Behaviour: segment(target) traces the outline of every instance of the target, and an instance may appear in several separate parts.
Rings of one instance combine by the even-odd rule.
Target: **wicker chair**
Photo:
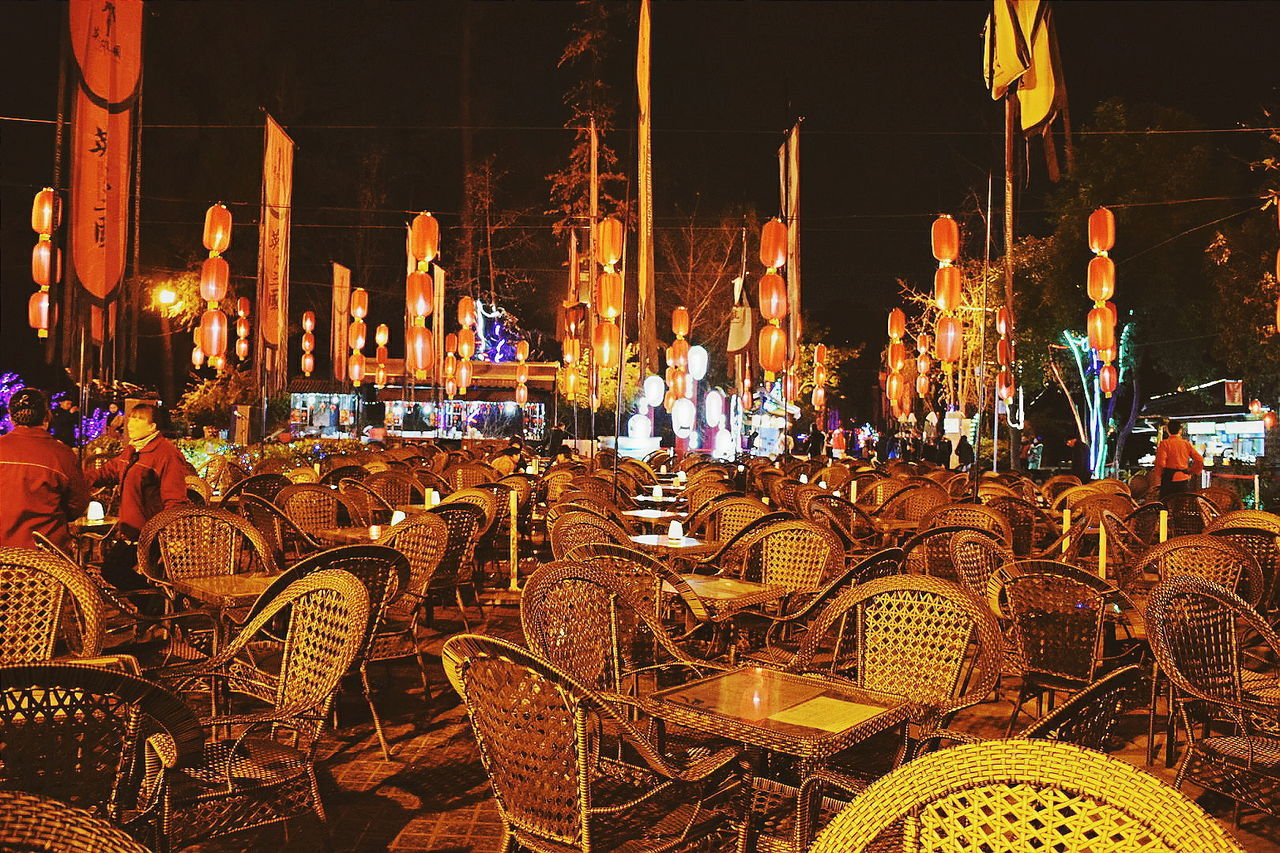
[[[486,618],[478,597],[474,592],[474,551],[486,521],[484,510],[476,504],[464,501],[440,505],[429,511],[444,520],[448,528],[448,539],[445,553],[429,587],[430,593],[435,596],[451,592],[458,607],[466,629],[470,630],[461,593],[462,585],[469,585],[473,591],[473,600],[482,621]]]
[[[405,473],[389,471],[370,474],[363,479],[363,484],[385,501],[388,505],[394,506],[425,503],[425,488],[413,477]]]
[[[790,593],[804,595],[818,593],[828,581],[843,573],[845,565],[843,545],[828,528],[813,522],[798,520],[783,520],[745,529],[736,542],[727,548],[718,564],[722,574],[787,589]]]
[[[207,726],[246,728],[238,738],[206,745],[199,765],[183,764],[168,774],[169,803],[160,830],[174,848],[311,813],[326,822],[313,764],[317,735],[330,710],[340,680],[360,652],[368,634],[371,608],[365,586],[347,571],[329,569],[300,576],[257,608],[240,634],[212,659],[162,671],[165,677],[179,688],[209,682],[268,703],[266,711],[221,714],[204,721]],[[268,674],[247,654],[260,642],[279,647],[277,671]],[[287,612],[287,628],[282,639],[269,629]]]
[[[338,485],[344,479],[362,480],[370,474],[365,468],[357,464],[343,464],[332,468],[322,475],[319,482],[324,485]]]
[[[1176,853],[1243,853],[1242,848],[1198,807],[1159,780],[1118,759],[1068,744],[1039,740],[1009,740],[962,746],[927,755],[876,781],[822,831],[808,853],[860,853],[890,849],[911,853],[940,849],[1009,850],[1093,850]]]
[[[911,487],[896,493],[873,514],[880,520],[894,520],[910,522],[919,522],[932,511],[951,503],[951,497],[945,490],[933,484]]]
[[[1008,521],[1001,513],[986,505],[962,503],[939,506],[920,519],[919,529],[923,531],[937,527],[948,527],[952,526],[982,529],[996,534],[1005,543],[1012,543],[1012,530]]]
[[[255,495],[268,501],[273,501],[280,490],[291,484],[290,480],[282,474],[267,472],[254,474],[234,484],[223,493],[222,501],[225,505],[231,497],[241,494],[248,494]]]
[[[423,490],[432,489],[442,496],[450,494],[454,490],[452,485],[439,474],[426,467],[415,467],[410,474]]]
[[[587,512],[570,512],[556,518],[552,523],[549,531],[553,556],[558,560],[564,559],[571,550],[580,545],[591,542],[606,542],[627,546],[633,545],[625,529],[598,515]]]
[[[177,696],[153,682],[126,673],[89,666],[44,663],[0,667],[0,788],[17,789],[85,808],[145,839],[162,819],[166,784],[164,769],[200,758],[205,733],[194,713]],[[0,825],[7,825],[8,815],[0,812]]]
[[[1003,543],[1008,541],[997,532],[989,529],[966,526],[943,526],[923,530],[902,543],[901,547],[906,556],[906,571],[913,574],[930,575],[954,581],[957,577],[956,569],[952,562],[951,551],[951,542],[958,535],[965,533],[975,533],[987,536],[994,541]]]
[[[275,504],[300,528],[313,535],[319,530],[355,524],[359,514],[337,490],[317,484],[295,484],[281,490],[276,497]]]
[[[454,489],[463,489],[498,480],[501,474],[491,466],[482,462],[467,462],[447,469],[443,475],[452,485]]]
[[[360,480],[352,478],[343,478],[337,482],[338,490],[346,501],[346,505],[350,511],[354,511],[359,516],[353,521],[360,526],[389,523],[395,508]]]
[[[1163,503],[1156,501],[1149,501],[1139,506],[1123,518],[1126,526],[1148,546],[1158,544],[1160,533],[1160,521],[1161,513],[1167,511],[1167,507]]]
[[[984,531],[971,529],[959,531],[948,539],[950,559],[959,583],[979,598],[986,600],[991,579],[1002,567],[1014,562],[1016,556],[1007,546]]]
[[[859,506],[841,497],[834,495],[821,495],[809,501],[809,519],[823,523],[835,530],[845,543],[847,552],[851,553],[864,552],[878,542],[879,536],[874,519]]]
[[[319,475],[314,468],[304,465],[288,469],[285,474],[292,484],[319,484]]]
[[[246,493],[240,497],[238,509],[240,515],[248,520],[266,537],[274,552],[286,559],[297,559],[322,549],[322,545],[306,531],[300,527],[272,502],[258,496]]]
[[[1195,492],[1183,492],[1160,496],[1169,511],[1169,536],[1179,536],[1200,534],[1221,512],[1216,504],[1203,495]]]
[[[1079,478],[1073,475],[1056,475],[1047,479],[1040,489],[1046,503],[1053,505],[1060,494],[1068,489],[1081,484]]]
[[[725,749],[687,761],[666,756],[623,714],[619,713],[609,701],[545,661],[511,643],[488,637],[461,635],[449,639],[443,648],[447,675],[466,704],[483,765],[487,770],[506,831],[502,849],[540,851],[600,850],[675,851],[701,846],[718,826],[719,813],[706,813],[706,796],[736,757],[737,749]],[[644,762],[642,767],[609,759],[600,746],[605,730]]]
[[[853,480],[858,484],[858,493],[855,502],[858,506],[869,514],[878,514],[879,510],[895,495],[911,486],[900,480],[885,478],[876,475],[872,478],[861,474]]]
[[[258,572],[273,574],[279,571],[278,553],[269,540],[256,526],[240,516],[218,508],[185,506],[164,510],[149,520],[141,532],[138,543],[138,568],[152,583],[161,588],[173,599],[177,597],[170,584],[171,580]]]
[[[188,474],[185,478],[187,497],[192,504],[207,505],[213,502],[212,488],[203,478]]]
[[[616,507],[603,505],[584,499],[579,500],[565,501],[553,504],[546,509],[545,520],[549,537],[550,528],[558,518],[568,513],[577,512],[583,512],[597,516],[621,528],[630,535],[636,532],[636,525]]]
[[[691,535],[701,535],[708,541],[724,542],[730,539],[753,521],[770,513],[770,509],[757,499],[743,496],[739,493],[728,493],[716,496],[702,504],[697,511],[692,512],[684,525]]]
[[[118,827],[86,810],[72,807],[56,800],[17,791],[0,791],[0,851],[42,851],[46,853],[148,853],[147,849]]]
[[[683,640],[711,621],[715,614],[714,602],[705,601],[692,589],[687,581],[668,564],[646,553],[621,545],[610,543],[586,543],[571,549],[566,556],[566,562],[587,564],[612,574],[628,585],[634,598],[643,603],[654,618],[667,625],[674,623],[676,616],[682,616],[685,624],[692,623],[693,627],[677,639]],[[670,605],[677,596],[683,606],[683,613],[673,614]]]
[[[1227,540],[1250,554],[1257,562],[1262,574],[1265,592],[1258,608],[1264,613],[1275,614],[1280,608],[1280,523],[1273,530],[1263,527],[1226,526],[1213,524],[1207,534]]]
[[[1209,486],[1198,490],[1197,493],[1211,502],[1217,509],[1219,513],[1227,513],[1243,509],[1243,503],[1238,492],[1234,489],[1222,486]]]
[[[91,577],[72,563],[35,549],[0,547],[0,656],[0,665],[22,664],[52,660],[60,652],[82,657],[94,657],[100,653],[103,640],[103,606],[97,585]]]
[[[1149,548],[1138,561],[1135,567],[1135,575],[1142,577],[1154,576],[1161,581],[1182,575],[1204,578],[1227,588],[1238,594],[1252,605],[1257,606],[1262,600],[1266,585],[1258,562],[1244,549],[1220,537],[1202,534],[1180,536]]]
[[[1280,703],[1276,697],[1275,661],[1280,652],[1280,637],[1252,607],[1227,589],[1204,579],[1182,576],[1161,583],[1152,592],[1147,612],[1148,637],[1159,667],[1188,699],[1178,706],[1190,742],[1178,771],[1177,786],[1188,780],[1235,800],[1237,823],[1240,804],[1280,818]],[[1227,724],[1227,735],[1210,735],[1208,721],[1203,735],[1196,738],[1192,702],[1206,709],[1207,718]]]

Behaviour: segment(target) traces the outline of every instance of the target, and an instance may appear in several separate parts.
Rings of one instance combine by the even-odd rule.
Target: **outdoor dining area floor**
[[[340,731],[325,734],[317,754],[321,789],[328,817],[332,848],[336,851],[431,851],[435,853],[486,853],[500,850],[504,829],[461,703],[446,681],[437,655],[448,634],[464,630],[454,611],[445,611],[437,623],[442,635],[431,647],[434,698],[430,708],[424,707],[417,671],[410,663],[392,666],[390,682],[380,665],[371,672],[393,757],[384,761],[366,708],[357,691],[345,691],[340,706]],[[188,848],[203,853],[258,851],[289,853],[322,849],[323,841],[318,823],[306,817],[287,824],[238,834]],[[1005,679],[1002,702],[988,702],[960,713],[952,727],[982,737],[1002,737],[1018,684]],[[1249,815],[1233,833],[1248,851],[1280,851],[1280,823]],[[518,641],[522,638],[517,606],[486,606],[483,627],[472,621],[472,631]],[[1135,710],[1122,723],[1117,732],[1126,744],[1113,754],[1143,768],[1146,716]],[[1229,821],[1230,804],[1210,793],[1197,801],[1214,815]],[[707,851],[733,851],[735,838],[707,838]],[[1149,770],[1171,783],[1177,767],[1165,768],[1162,755]],[[1189,784],[1183,790],[1193,797],[1200,792]]]

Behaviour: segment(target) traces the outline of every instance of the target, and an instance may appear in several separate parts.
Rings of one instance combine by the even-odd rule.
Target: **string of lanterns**
[[[887,327],[889,342],[886,353],[886,364],[889,372],[886,382],[886,395],[890,402],[892,411],[895,418],[901,417],[910,404],[910,387],[901,371],[905,364],[905,345],[902,340],[906,332],[906,319],[903,310],[895,307],[889,313]]]
[[[315,314],[311,311],[304,311],[302,317],[302,324],[303,332],[301,344],[303,352],[301,360],[301,367],[305,376],[309,377],[315,368],[315,358],[314,354],[315,344],[314,330],[315,326]]]
[[[432,331],[426,327],[426,318],[432,314],[434,307],[434,285],[429,266],[439,254],[439,224],[430,213],[424,211],[415,216],[410,227],[409,251],[415,263],[415,270],[406,275],[406,312],[410,320],[406,337],[406,372],[412,370],[416,379],[425,379],[434,364],[435,347]]]
[[[1102,363],[1097,372],[1099,388],[1108,398],[1118,387],[1118,373],[1114,363],[1117,354],[1115,330],[1118,312],[1110,300],[1115,290],[1115,266],[1109,255],[1115,241],[1115,225],[1113,213],[1103,206],[1090,213],[1088,221],[1088,240],[1095,257],[1090,260],[1087,275],[1087,292],[1094,305],[1087,315],[1088,340],[1097,360]]]
[[[917,372],[916,385],[917,393],[925,404],[930,406],[930,395],[932,388],[931,372],[933,365],[933,360],[930,354],[930,348],[932,344],[931,336],[926,333],[922,333],[917,336],[917,349],[916,368]]]
[[[1015,389],[1012,371],[1014,356],[1013,346],[1009,338],[1009,333],[1013,326],[1011,315],[1007,306],[1001,306],[996,312],[996,328],[999,335],[996,349],[997,361],[1000,367],[997,375],[996,386],[998,396],[1008,405],[1014,400]]]
[[[60,279],[62,266],[61,251],[53,246],[51,234],[61,226],[61,207],[60,198],[52,188],[46,186],[36,194],[33,201],[31,220],[33,230],[37,235],[37,242],[33,248],[31,261],[32,277],[39,289],[29,297],[28,310],[28,321],[31,328],[35,329],[39,338],[47,338],[52,320],[50,302],[50,285]],[[56,307],[52,312],[56,317]]]
[[[232,230],[232,217],[230,211],[220,202],[209,207],[206,213],[203,234],[203,244],[210,254],[202,263],[199,288],[201,298],[206,301],[206,308],[201,317],[198,348],[211,367],[220,370],[224,367],[227,342],[227,316],[220,308],[220,302],[226,295],[229,276],[229,265],[221,255],[229,246]],[[197,359],[193,352],[193,362]]]
[[[963,323],[958,314],[962,296],[962,284],[960,270],[955,264],[959,254],[959,226],[952,217],[944,214],[935,219],[931,229],[931,244],[933,255],[939,263],[934,282],[934,301],[939,311],[939,315],[935,325],[935,352],[944,372],[949,375],[961,356],[963,343]]]
[[[826,365],[827,355],[827,348],[825,344],[819,344],[815,347],[814,356],[813,378],[814,386],[811,398],[811,402],[814,409],[819,412],[825,410],[825,388],[827,380],[827,369]]]
[[[460,328],[456,335],[457,366],[455,376],[458,393],[466,396],[472,373],[472,360],[476,351],[476,339],[475,330],[477,319],[474,299],[469,296],[462,296],[458,303],[458,320]]]
[[[617,366],[621,341],[620,329],[616,322],[622,311],[623,287],[622,277],[615,269],[621,258],[623,242],[623,226],[619,219],[609,217],[600,222],[597,231],[597,260],[604,269],[597,278],[596,307],[596,324],[593,334],[594,369]]]
[[[521,340],[516,343],[515,350],[516,362],[516,379],[515,400],[518,406],[525,406],[528,401],[528,391],[527,384],[529,377],[529,366],[527,362],[529,351],[529,345],[527,340]]]
[[[376,361],[375,378],[375,387],[380,389],[385,386],[387,378],[387,370],[389,331],[388,325],[384,323],[378,325],[375,332],[375,342],[376,346],[375,357]]]
[[[772,382],[773,374],[783,371],[787,362],[787,340],[780,323],[787,315],[789,310],[785,280],[777,272],[785,265],[788,235],[787,227],[781,220],[774,218],[762,226],[759,252],[760,260],[766,271],[759,281],[759,309],[766,323],[761,329],[758,338],[759,361],[766,374],[766,379]]]
[[[242,362],[248,359],[250,346],[249,339],[251,327],[249,317],[251,305],[248,297],[242,296],[237,299],[237,311],[236,332],[237,338],[235,350],[236,356]]]
[[[352,351],[348,357],[348,375],[353,384],[358,385],[362,383],[366,370],[366,360],[362,351],[366,341],[366,326],[364,320],[368,311],[368,293],[362,288],[354,288],[350,294],[350,312],[353,320],[348,327],[348,344]]]

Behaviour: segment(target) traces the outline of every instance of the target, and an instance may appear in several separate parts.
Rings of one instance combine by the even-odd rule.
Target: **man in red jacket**
[[[137,539],[146,522],[163,510],[187,504],[185,477],[192,469],[175,446],[159,434],[155,419],[155,408],[148,404],[137,404],[126,419],[127,446],[123,453],[90,475],[93,485],[121,484],[118,545],[136,545]],[[129,560],[119,552],[109,556],[103,569],[104,577],[120,588],[135,588],[146,582],[126,564]]]
[[[1199,475],[1204,465],[1203,457],[1189,441],[1181,436],[1183,424],[1171,421],[1167,426],[1168,436],[1159,443],[1155,456],[1152,478],[1159,487],[1161,497],[1188,491],[1192,487],[1193,478]]]
[[[36,388],[23,388],[12,395],[9,402],[10,416],[15,425],[13,431],[0,437],[0,546],[35,548],[32,532],[40,532],[60,547],[67,548],[72,544],[68,523],[81,516],[89,504],[88,489],[73,450],[50,435],[47,429],[50,413],[46,397]]]

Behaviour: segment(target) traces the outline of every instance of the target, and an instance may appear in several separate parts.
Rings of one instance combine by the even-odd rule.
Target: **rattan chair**
[[[240,515],[250,521],[267,539],[274,551],[284,559],[297,559],[322,549],[322,545],[305,530],[296,524],[277,506],[268,500],[246,492],[239,500],[238,511]]]
[[[1250,554],[1258,564],[1262,575],[1265,591],[1258,608],[1263,612],[1272,615],[1273,625],[1276,613],[1280,610],[1280,523],[1273,529],[1262,527],[1226,526],[1213,524],[1207,534],[1228,541]]]
[[[1012,544],[1012,532],[1009,522],[1000,512],[984,504],[961,503],[940,506],[926,514],[920,521],[920,530],[924,531],[936,527],[965,527],[986,530],[995,534],[1007,544]]]
[[[718,614],[714,602],[704,600],[692,589],[687,581],[668,564],[646,553],[618,544],[601,542],[583,544],[575,547],[566,554],[565,561],[573,563],[585,563],[612,574],[630,587],[633,597],[644,604],[648,613],[667,626],[682,617],[686,629],[678,639],[684,641],[694,632],[715,619]],[[682,604],[681,613],[672,613],[670,606],[677,597]]]
[[[846,544],[846,551],[850,553],[864,552],[878,543],[879,535],[875,525],[875,520],[860,507],[842,497],[834,495],[819,495],[810,500],[808,504],[808,518],[825,524],[835,530]]]
[[[313,468],[306,465],[301,465],[287,470],[285,474],[292,484],[319,484],[319,473]]]
[[[927,755],[876,781],[822,831],[808,853],[860,853],[890,849],[910,853],[940,850],[1026,851],[1031,850],[1107,851],[1118,853],[1243,853],[1242,848],[1197,806],[1159,780],[1118,759],[1068,744],[1039,740],[1009,740],[962,746]]]
[[[356,524],[359,517],[359,511],[350,505],[345,497],[337,490],[314,483],[290,485],[277,494],[274,503],[293,523],[313,536],[320,530]]]
[[[1252,607],[1225,587],[1202,578],[1180,576],[1161,583],[1152,592],[1147,610],[1148,637],[1159,667],[1186,698],[1177,705],[1189,742],[1178,771],[1177,786],[1189,781],[1235,800],[1237,822],[1240,804],[1280,818],[1280,691],[1276,677],[1276,660],[1280,653],[1280,637]],[[1212,721],[1226,725],[1227,734],[1210,734]],[[1196,736],[1197,717],[1204,719],[1205,733]]]
[[[1236,511],[1243,509],[1243,503],[1239,494],[1235,489],[1222,486],[1208,486],[1198,490],[1197,493],[1211,502],[1217,509],[1220,514]]]
[[[147,849],[120,828],[88,811],[67,805],[57,800],[16,791],[0,790],[0,851],[7,853],[126,853],[148,853]]]
[[[375,492],[367,487],[359,479],[343,478],[337,484],[337,488],[345,500],[348,510],[356,513],[357,517],[352,521],[360,526],[389,523],[395,509]]]
[[[503,848],[555,853],[578,850],[678,851],[705,845],[711,833],[723,827],[718,812],[707,812],[708,799],[738,752],[728,748],[687,760],[667,756],[605,698],[549,663],[511,643],[488,637],[461,635],[448,639],[443,650],[447,675],[467,706],[472,727],[506,832]],[[600,748],[606,731],[640,761],[625,764],[609,757]]]
[[[579,511],[566,513],[556,518],[550,526],[549,533],[553,555],[557,560],[564,559],[569,552],[580,545],[592,542],[606,542],[627,546],[632,544],[625,529],[602,516],[588,512]]]
[[[1203,495],[1195,492],[1180,492],[1161,496],[1162,502],[1167,506],[1169,513],[1169,530],[1170,536],[1196,535],[1204,532],[1206,528],[1221,512],[1216,504]]]
[[[1137,577],[1155,577],[1161,581],[1182,575],[1204,578],[1232,590],[1255,607],[1262,601],[1266,585],[1260,566],[1249,552],[1225,539],[1209,535],[1201,534],[1180,536],[1149,548],[1137,561],[1134,571]]]
[[[319,482],[324,485],[337,485],[344,479],[362,480],[369,475],[368,470],[357,464],[340,464],[325,472],[320,478]]]
[[[361,482],[391,506],[425,503],[425,488],[413,477],[406,473],[389,470],[370,474]]]
[[[1052,506],[1060,494],[1068,489],[1081,484],[1079,478],[1073,475],[1054,475],[1047,479],[1041,488],[1041,493],[1046,503]]]
[[[721,542],[729,540],[750,523],[770,513],[770,509],[757,499],[733,492],[715,495],[688,516],[685,526],[690,535],[701,535],[705,540]]]
[[[101,652],[104,628],[102,600],[97,585],[90,576],[71,562],[35,549],[0,547],[0,646],[0,664],[18,664],[48,661],[62,654],[93,658]]]
[[[444,520],[448,528],[448,539],[445,553],[429,587],[430,594],[437,595],[451,592],[458,607],[466,629],[470,630],[461,592],[464,584],[472,589],[474,603],[482,621],[485,617],[483,608],[476,593],[474,558],[475,549],[486,523],[485,511],[480,505],[466,501],[438,505],[429,511]]]
[[[909,573],[934,576],[954,581],[957,577],[956,568],[952,562],[951,549],[952,540],[958,535],[966,533],[974,533],[987,536],[995,542],[1005,543],[998,532],[987,529],[964,526],[943,526],[922,530],[902,543],[901,547],[906,556],[906,569]]]
[[[160,685],[130,674],[91,666],[43,663],[0,667],[0,787],[46,796],[89,810],[130,830],[137,837],[148,838],[154,826],[162,822],[166,792],[165,768],[199,759],[206,734],[188,705]],[[0,811],[0,826],[5,824],[8,816]]]
[[[754,525],[744,529],[735,542],[725,549],[722,556],[708,561],[718,566],[722,574],[786,589],[791,594],[807,595],[818,593],[828,581],[842,574],[846,570],[843,545],[828,528],[810,521],[785,520],[762,524],[763,517]]]
[[[241,516],[217,508],[185,506],[164,510],[149,520],[138,537],[138,570],[173,598],[172,580],[258,572],[272,574],[279,572],[278,552],[260,529]]]
[[[284,474],[267,472],[269,473],[256,473],[234,484],[223,493],[222,500],[224,505],[233,497],[242,494],[248,494],[255,495],[269,502],[273,500],[280,490],[292,483]]]
[[[212,502],[212,487],[201,477],[188,474],[185,478],[186,490],[188,499],[192,504],[207,505]]]

